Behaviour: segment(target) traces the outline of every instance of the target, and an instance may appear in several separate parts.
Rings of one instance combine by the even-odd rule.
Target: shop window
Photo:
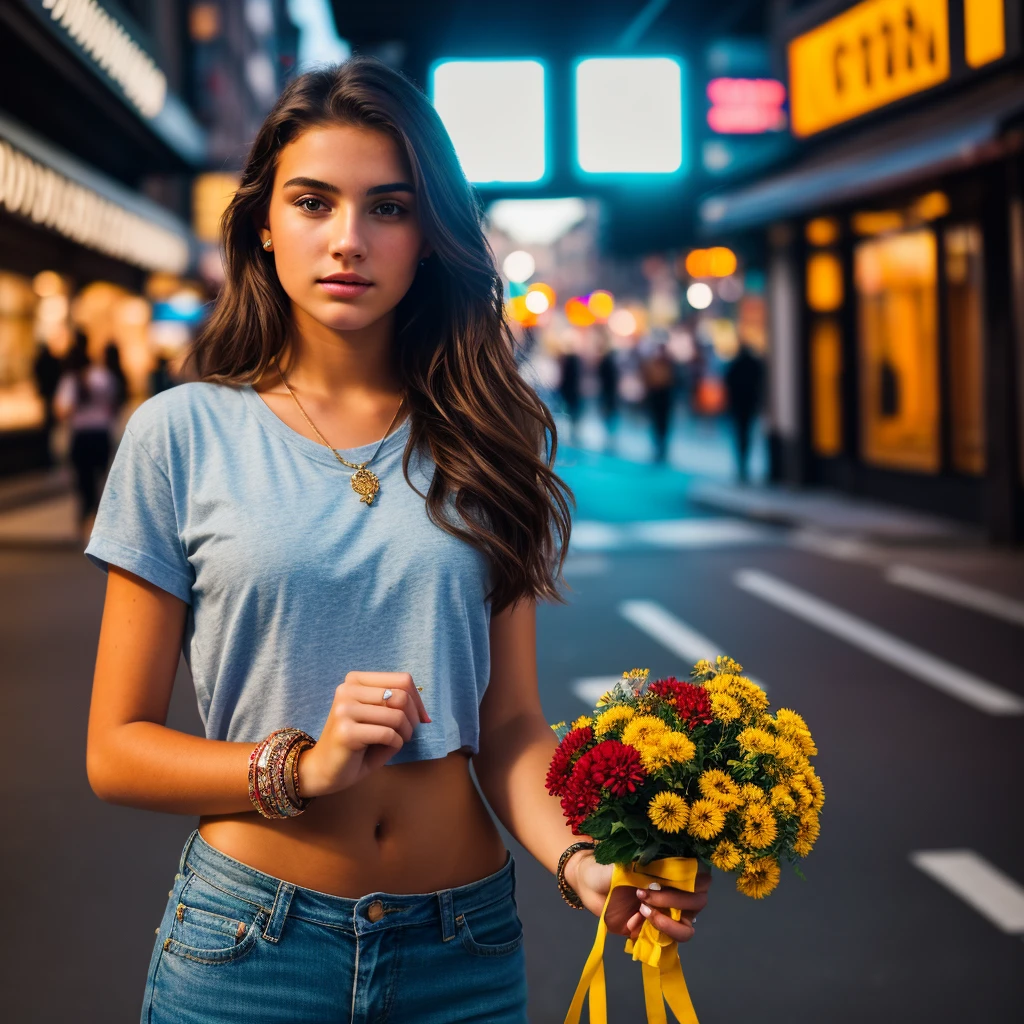
[[[938,379],[937,300],[937,236],[929,229],[891,234],[858,243],[855,252],[855,283],[858,300],[858,342],[860,366],[860,413],[862,454],[865,462],[888,468],[937,473],[940,462]]]
[[[947,311],[949,330],[950,452],[953,469],[963,473],[982,474],[985,468],[984,396],[983,375],[984,351],[982,288],[982,238],[980,229],[975,223],[948,226],[944,232]]]
[[[0,273],[0,431],[21,430],[40,427],[44,422],[45,408],[35,385],[34,366],[37,350],[33,329],[37,298],[33,291],[31,279],[17,274]]]
[[[812,442],[814,451],[821,456],[830,457],[838,455],[842,449],[841,385],[842,359],[841,332],[838,324],[833,317],[820,317],[812,323],[810,338],[810,357],[812,400]]]

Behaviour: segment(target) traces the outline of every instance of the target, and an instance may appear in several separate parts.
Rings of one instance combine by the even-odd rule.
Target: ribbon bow
[[[603,957],[607,928],[605,916],[614,888],[625,885],[634,889],[647,888],[653,880],[688,892],[694,892],[698,863],[694,858],[675,857],[652,861],[644,867],[616,864],[606,900],[600,916],[595,942],[586,962],[564,1024],[579,1024],[585,999],[589,992],[589,1024],[607,1024],[606,990]],[[641,962],[648,1024],[668,1024],[663,1003],[667,1002],[680,1024],[698,1024],[679,961],[677,942],[661,932],[646,918],[636,941],[628,938],[624,951]],[[674,921],[682,919],[679,908],[667,908]]]

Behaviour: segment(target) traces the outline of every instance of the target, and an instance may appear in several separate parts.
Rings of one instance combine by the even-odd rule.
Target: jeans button
[[[375,923],[383,917],[384,913],[384,908],[381,901],[375,900],[367,907],[366,916],[370,921]]]

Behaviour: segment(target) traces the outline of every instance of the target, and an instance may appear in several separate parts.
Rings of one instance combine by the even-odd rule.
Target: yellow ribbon
[[[676,857],[652,861],[642,868],[635,865],[615,865],[607,897],[600,918],[594,945],[586,962],[564,1024],[579,1024],[585,999],[589,993],[589,1024],[607,1024],[606,990],[603,957],[607,928],[605,917],[614,889],[618,886],[628,886],[634,889],[649,887],[652,881],[690,892],[694,891],[698,863],[696,859]],[[635,943],[627,938],[624,951],[641,962],[648,1024],[668,1024],[663,1003],[667,1002],[680,1024],[698,1024],[679,961],[677,942],[661,932],[646,918]],[[681,920],[681,911],[676,908],[667,908],[673,920]]]

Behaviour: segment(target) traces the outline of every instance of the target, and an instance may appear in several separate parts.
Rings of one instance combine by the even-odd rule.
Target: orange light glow
[[[708,250],[709,267],[711,276],[716,277],[727,277],[733,274],[737,268],[737,259],[735,255],[730,249],[723,247],[714,247]]]
[[[606,321],[613,311],[615,306],[614,299],[610,292],[598,290],[591,293],[587,303],[588,308],[596,320],[601,321]]]
[[[686,271],[691,277],[700,278],[711,276],[711,265],[710,250],[702,249],[695,249],[688,254],[685,261],[685,267]]]
[[[833,218],[818,217],[808,222],[805,228],[805,238],[813,246],[824,247],[835,244],[839,236],[839,226],[837,221]]]
[[[595,317],[588,307],[579,297],[569,299],[565,305],[565,310],[566,316],[570,324],[579,327],[587,327],[595,324]]]

